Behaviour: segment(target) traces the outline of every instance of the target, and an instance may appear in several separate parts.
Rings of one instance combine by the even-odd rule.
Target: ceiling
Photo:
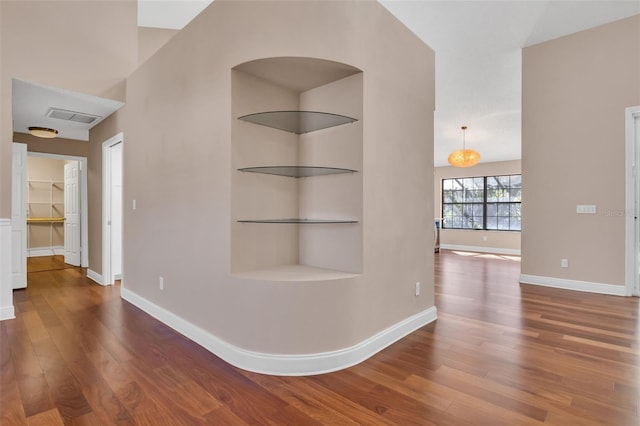
[[[521,56],[522,48],[640,13],[640,0],[530,0],[494,1],[472,0],[379,0],[384,6],[436,52],[436,99],[434,149],[434,162],[436,166],[446,165],[448,154],[462,145],[462,124],[467,126],[467,146],[480,151],[483,162],[519,159],[521,154]],[[84,112],[105,117],[122,106],[121,103],[23,82],[14,82],[14,130],[27,132],[26,127],[35,125],[60,129],[60,137],[88,140],[88,128],[78,128],[77,124],[45,117],[48,108],[53,106],[67,110]],[[181,29],[208,5],[211,0],[138,0],[138,26]]]
[[[112,100],[45,86],[21,80],[13,79],[12,84],[12,94],[13,98],[12,109],[14,132],[29,133],[28,127],[35,126],[55,129],[59,131],[58,137],[72,139],[88,141],[89,137],[89,129],[94,126],[124,105],[122,102]],[[47,116],[51,108],[98,117],[90,124]],[[74,114],[60,114],[68,117]]]

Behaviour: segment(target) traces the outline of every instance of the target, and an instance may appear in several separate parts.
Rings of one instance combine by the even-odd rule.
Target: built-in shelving
[[[297,134],[301,134],[355,122],[357,119],[337,114],[314,111],[269,111],[242,116],[238,119],[245,121]],[[357,170],[341,168],[312,166],[263,166],[257,167],[240,168],[239,171],[246,172],[277,175],[295,178],[358,172]],[[359,222],[354,220],[310,219],[291,218],[289,219],[237,220],[241,223],[282,224],[354,224]]]
[[[326,175],[348,173],[355,173],[357,170],[341,168],[310,166],[263,166],[261,167],[251,167],[238,169],[239,171],[246,172],[266,174],[275,175],[298,178],[307,177]]]
[[[307,219],[291,218],[289,219],[276,219],[254,220],[238,220],[238,222],[243,223],[252,223],[275,224],[353,224],[358,223],[358,221],[352,220],[344,220],[322,219]]]
[[[358,121],[357,119],[342,115],[324,112],[312,111],[268,111],[241,116],[237,119],[293,133],[298,134],[302,134],[314,131],[351,123]]]
[[[28,212],[27,216],[28,248],[30,255],[35,252],[56,254],[56,247],[62,246],[59,240],[64,234],[64,181],[51,179],[28,179]]]
[[[248,279],[282,281],[321,281],[353,278],[362,272],[362,181],[363,111],[362,102],[363,80],[361,71],[349,65],[312,58],[264,58],[234,67],[232,76],[231,133],[231,272],[236,276]]]
[[[27,219],[27,223],[47,223],[60,222],[64,222],[66,218],[62,217],[52,217],[50,218],[29,218]]]
[[[296,265],[282,265],[266,268],[248,271],[234,273],[235,276],[247,279],[281,281],[286,282],[291,281],[298,282],[338,280],[353,278],[359,274],[323,268],[314,267],[306,265],[294,264]]]

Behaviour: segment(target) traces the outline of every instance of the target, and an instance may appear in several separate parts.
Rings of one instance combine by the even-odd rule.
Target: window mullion
[[[483,178],[483,230],[487,230],[487,178],[485,175]]]

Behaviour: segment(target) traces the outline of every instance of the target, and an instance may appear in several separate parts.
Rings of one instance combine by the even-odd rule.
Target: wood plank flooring
[[[0,322],[0,425],[455,425],[593,425],[640,426],[640,335],[638,298],[624,298],[566,291],[518,284],[519,259],[492,255],[471,255],[444,251],[436,256],[436,303],[440,319],[410,335],[366,361],[344,371],[312,377],[274,377],[245,372],[232,367],[121,299],[119,286],[103,287],[91,283],[80,268],[29,273],[28,289],[14,292],[17,319]]]
[[[55,255],[53,256],[49,256],[27,257],[27,272],[39,272],[63,269],[69,268],[73,268],[75,266],[64,263],[64,255]]]

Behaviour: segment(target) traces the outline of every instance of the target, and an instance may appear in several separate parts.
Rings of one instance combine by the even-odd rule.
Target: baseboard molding
[[[105,286],[107,284],[106,283],[102,275],[90,269],[87,269],[87,277],[89,278],[98,284]]]
[[[471,246],[462,245],[446,244],[441,244],[440,247],[441,249],[450,250],[473,252],[487,253],[494,254],[511,255],[520,256],[522,251],[519,249],[497,248],[493,247]]]
[[[13,305],[11,306],[0,307],[0,321],[12,319],[16,318],[15,317],[15,310]]]
[[[53,246],[51,247],[46,247],[32,248],[28,249],[28,257],[40,257],[56,255],[64,255],[64,246]]]
[[[15,318],[15,312],[13,302],[13,287],[12,254],[12,235],[11,220],[7,218],[0,218],[0,321],[7,320]]]
[[[334,351],[310,354],[294,355],[262,353],[245,350],[222,340],[217,337],[127,289],[122,286],[121,291],[121,297],[208,350],[232,365],[245,370],[265,374],[285,376],[299,376],[320,374],[340,370],[360,363],[405,336],[437,319],[437,311],[435,306],[430,308],[404,320],[351,347]]]
[[[582,281],[539,276],[522,274],[520,276],[520,283],[537,285],[562,289],[612,295],[621,296],[625,296],[625,286]]]

